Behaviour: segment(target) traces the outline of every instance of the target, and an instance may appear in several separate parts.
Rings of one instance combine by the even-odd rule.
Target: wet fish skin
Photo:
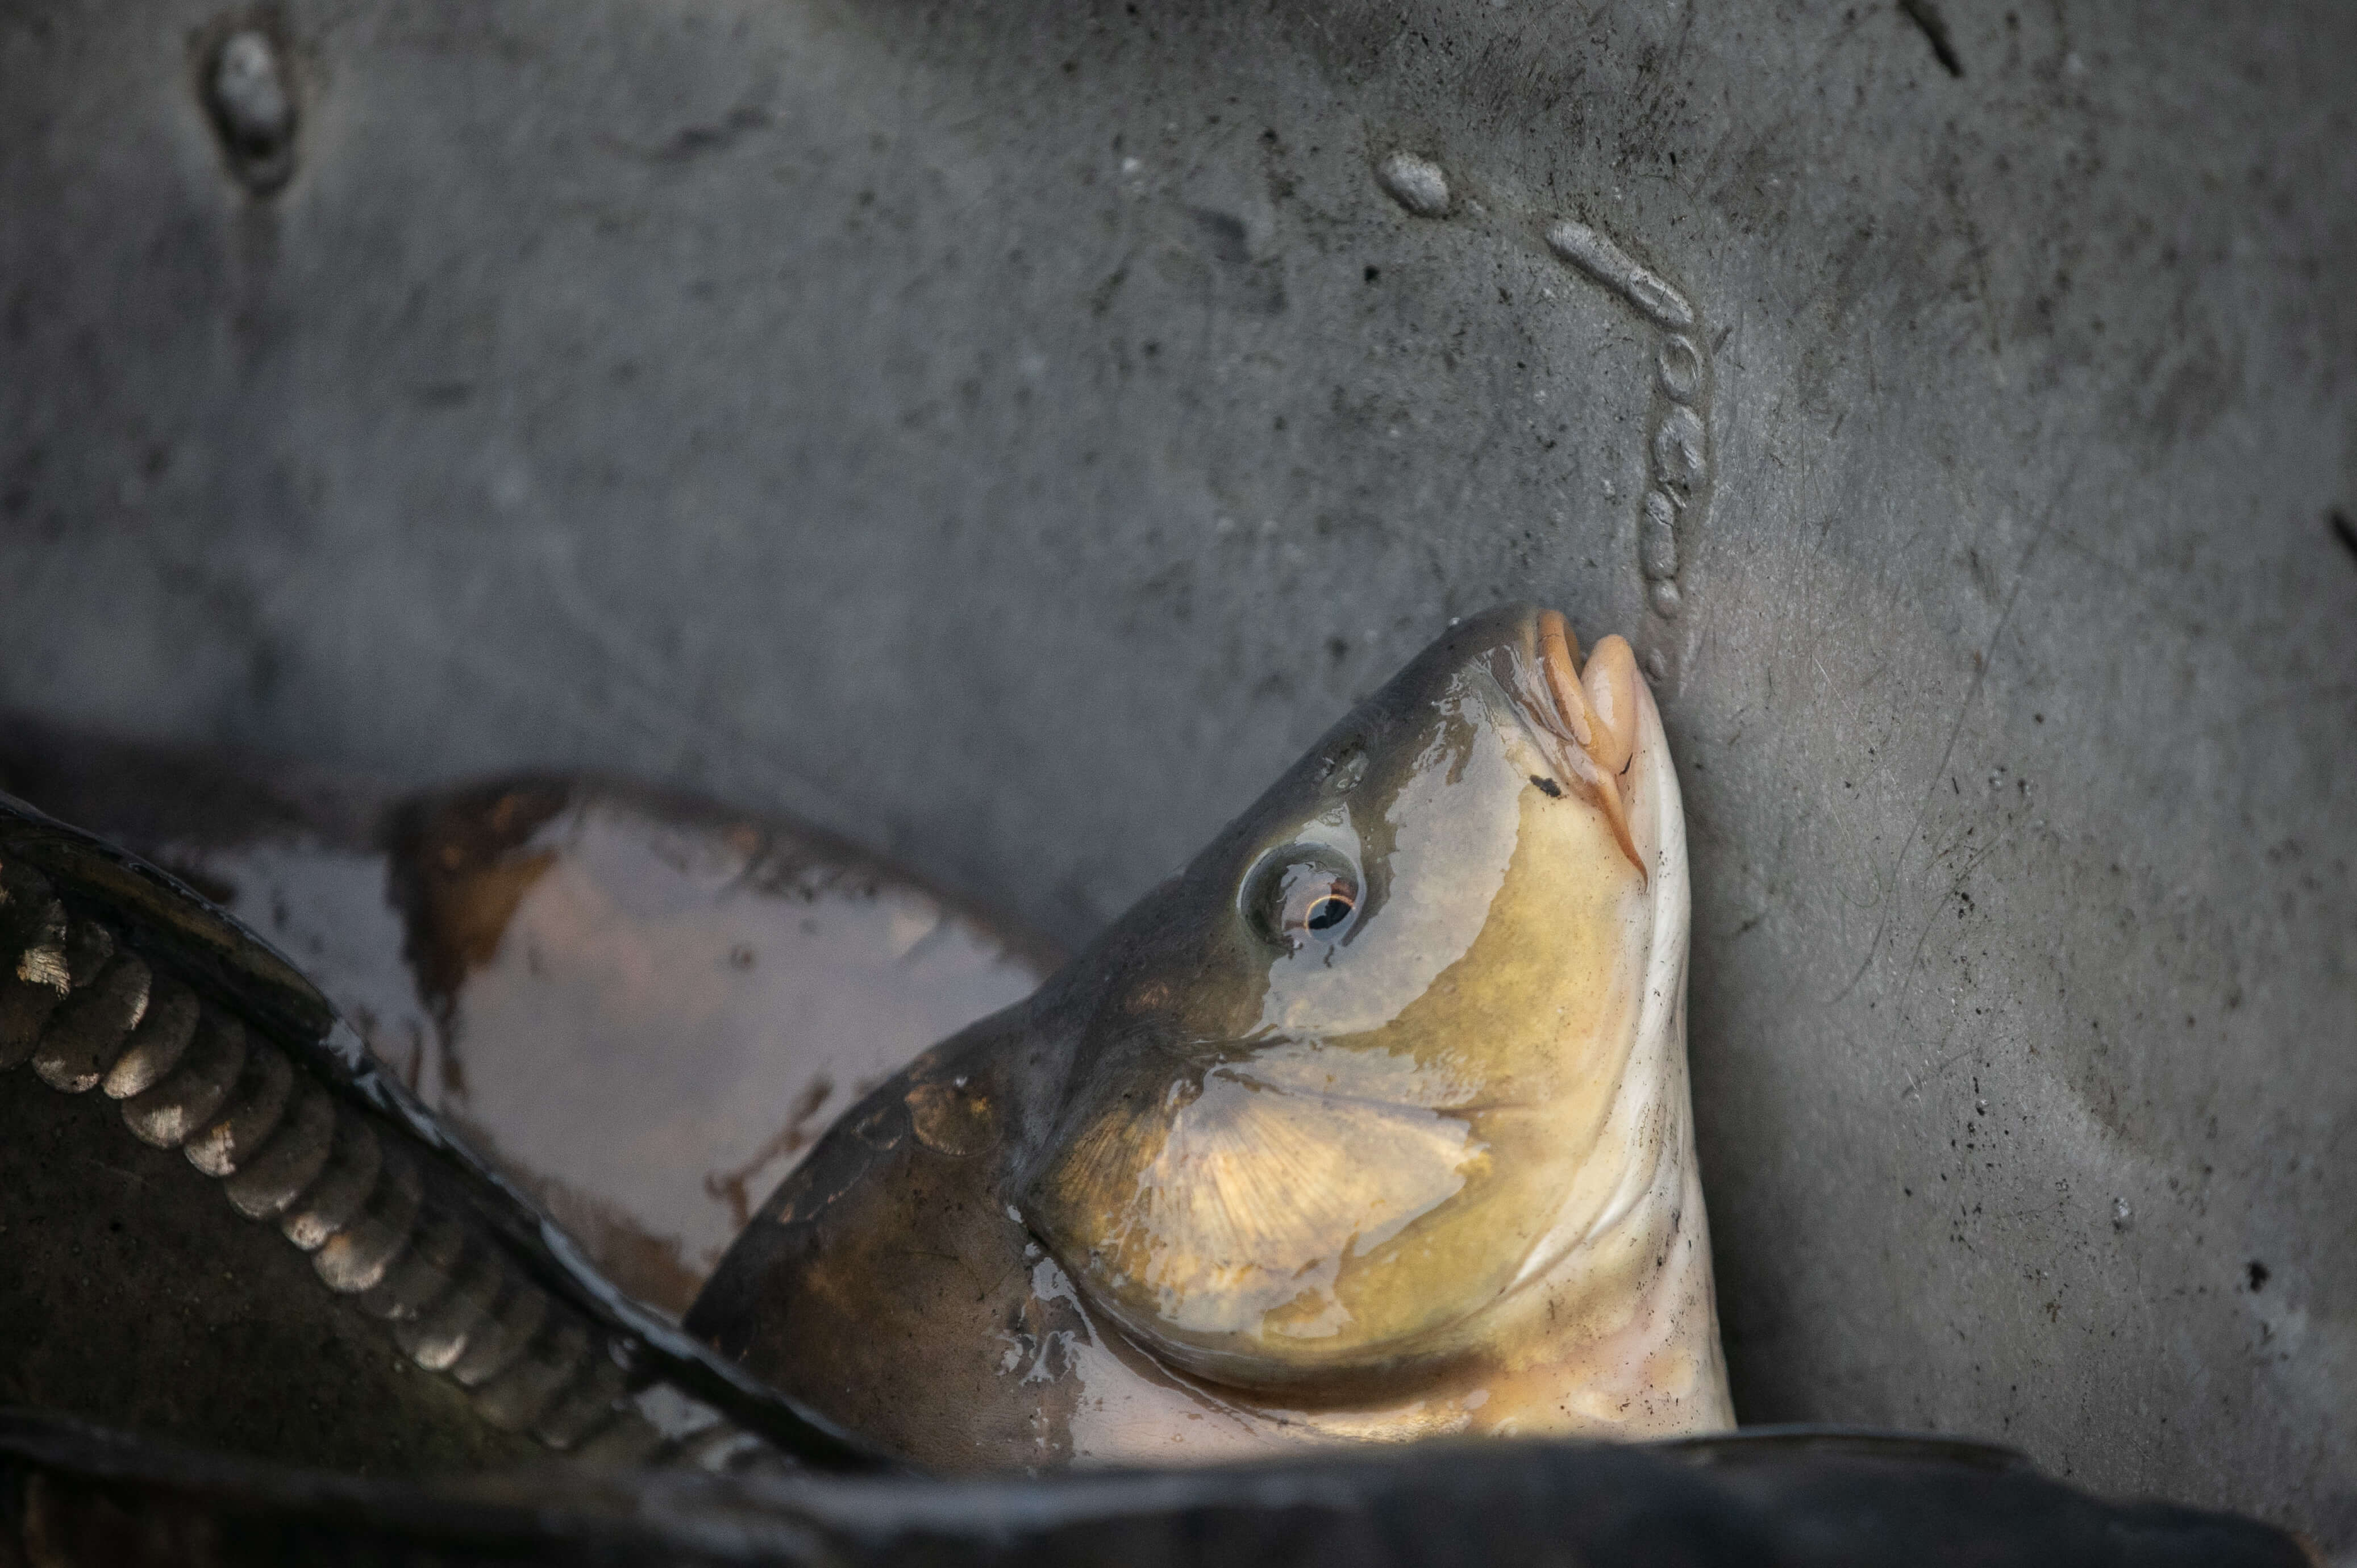
[[[606,1463],[699,1462],[732,1454],[863,1464],[863,1452],[655,1324],[552,1247],[544,1224],[375,1069],[322,999],[285,961],[159,873],[0,797],[0,946],[22,1047],[0,1090],[0,1402],[52,1405],[242,1452],[396,1474],[483,1468],[563,1454]],[[469,1257],[495,1264],[501,1284],[456,1326],[479,1342],[506,1333],[497,1360],[451,1364],[446,1378],[409,1353],[395,1331],[450,1297]],[[146,1006],[189,1008],[167,1047],[143,1058]],[[435,1256],[425,1241],[456,1230],[457,1250]],[[124,964],[138,963],[141,986],[124,984]]]
[[[1729,1424],[1684,1061],[1684,856],[1675,784],[1652,703],[1617,638],[1576,670],[1557,617],[1518,606],[1465,621],[1344,720],[1178,875],[1151,893],[1031,999],[944,1042],[848,1113],[742,1233],[686,1320],[691,1332],[894,1451],[946,1469],[1200,1461],[1285,1452],[1298,1444],[1487,1431],[1661,1436]]]

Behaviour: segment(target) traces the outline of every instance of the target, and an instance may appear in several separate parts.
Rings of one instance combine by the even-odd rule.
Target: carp
[[[1607,636],[1584,660],[1561,615],[1524,606],[1463,621],[1350,714],[1178,874],[1153,890],[1037,993],[930,1050],[850,1110],[740,1232],[685,1320],[689,1330],[774,1385],[900,1455],[942,1469],[1231,1459],[1301,1444],[1478,1433],[1668,1438],[1731,1425],[1684,1053],[1688,880],[1679,794],[1659,714],[1625,640]]]

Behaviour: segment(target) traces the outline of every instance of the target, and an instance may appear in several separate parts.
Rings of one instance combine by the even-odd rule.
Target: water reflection
[[[616,1283],[662,1312],[682,1314],[737,1230],[841,1111],[931,1043],[1026,995],[1054,963],[1043,945],[887,863],[793,822],[614,782],[551,776],[408,798],[370,782],[217,754],[135,746],[20,723],[0,752],[0,787],[166,865],[279,946],[327,993],[394,1074],[551,1211]],[[926,1124],[938,1141],[969,1136],[948,1109]]]
[[[1047,967],[1039,950],[876,860],[802,829],[618,786],[561,781],[472,791],[411,809],[396,844],[398,881],[410,914],[411,956],[437,1020],[441,1056],[424,1097],[495,1158],[527,1179],[625,1288],[672,1312],[682,1312],[736,1231],[835,1115],[932,1042],[1029,993]]]

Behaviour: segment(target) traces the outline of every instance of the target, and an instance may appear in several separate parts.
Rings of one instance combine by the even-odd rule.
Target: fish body
[[[1608,638],[1581,668],[1559,616],[1518,607],[1465,621],[1345,719],[1176,876],[1154,890],[1031,998],[943,1043],[853,1109],[741,1233],[687,1319],[689,1330],[890,1450],[946,1468],[1219,1459],[1322,1442],[1480,1433],[1668,1437],[1731,1424],[1685,1079],[1684,998],[1688,894],[1678,791],[1658,715],[1623,641]]]

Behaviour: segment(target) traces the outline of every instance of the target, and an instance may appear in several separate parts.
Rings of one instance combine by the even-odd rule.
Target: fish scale
[[[0,1072],[30,1065],[38,1081],[64,1095],[100,1091],[116,1102],[127,1133],[159,1149],[181,1151],[191,1169],[221,1182],[232,1209],[251,1221],[271,1222],[310,1260],[321,1285],[386,1326],[403,1356],[468,1391],[479,1417],[500,1431],[527,1434],[549,1449],[608,1464],[708,1464],[716,1455],[783,1460],[767,1442],[687,1395],[672,1402],[689,1415],[658,1427],[635,1402],[658,1380],[631,1373],[631,1346],[552,1296],[503,1258],[501,1245],[432,1197],[418,1161],[264,1035],[136,952],[110,922],[69,910],[48,876],[14,858],[0,865]]]

